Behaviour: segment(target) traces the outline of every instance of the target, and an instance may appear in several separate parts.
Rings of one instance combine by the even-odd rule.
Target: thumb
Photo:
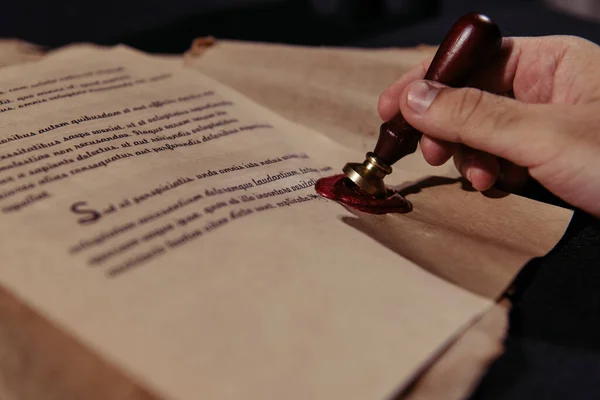
[[[444,141],[458,143],[501,157],[523,167],[532,167],[546,162],[560,150],[564,136],[559,134],[560,130],[556,115],[560,115],[550,105],[528,104],[473,88],[451,88],[435,82],[421,80],[413,83],[406,88],[400,98],[400,111],[409,124],[427,136]]]

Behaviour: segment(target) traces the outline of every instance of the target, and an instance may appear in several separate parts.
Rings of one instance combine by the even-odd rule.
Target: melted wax
[[[398,213],[406,213],[412,210],[412,204],[396,191],[388,189],[388,196],[381,198],[377,198],[366,193],[361,190],[343,174],[320,178],[316,183],[315,187],[316,191],[319,195],[363,212],[375,214]]]

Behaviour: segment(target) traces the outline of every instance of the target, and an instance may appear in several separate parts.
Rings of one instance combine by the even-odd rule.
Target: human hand
[[[400,111],[409,124],[424,134],[419,145],[424,157],[430,165],[442,165],[452,157],[457,168],[476,190],[484,191],[497,184],[509,189],[516,189],[532,177],[554,194],[576,207],[600,217],[600,72],[600,47],[584,39],[567,36],[549,36],[538,38],[504,38],[501,56],[477,74],[467,88],[449,88],[437,83],[422,81],[431,60],[426,61],[386,89],[380,97],[378,107],[381,118],[387,121]]]

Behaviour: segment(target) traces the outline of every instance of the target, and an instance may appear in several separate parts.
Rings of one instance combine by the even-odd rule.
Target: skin
[[[380,96],[378,108],[382,120],[389,120],[400,111],[410,124],[424,134],[419,147],[426,161],[432,165],[440,165],[452,158],[459,171],[478,191],[485,191],[495,185],[508,190],[516,190],[532,177],[563,200],[595,216],[600,218],[600,47],[584,39],[568,36],[547,36],[538,38],[504,38],[501,55],[484,70],[477,74],[467,88],[449,88],[439,84],[422,80],[431,60],[427,60],[387,88]]]

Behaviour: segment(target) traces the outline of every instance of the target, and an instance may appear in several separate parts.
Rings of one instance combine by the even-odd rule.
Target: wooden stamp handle
[[[499,27],[487,17],[480,14],[471,13],[463,16],[453,25],[440,46],[426,74],[425,79],[438,82],[451,87],[462,87],[477,69],[481,68],[490,58],[499,52],[502,40],[502,36]],[[401,113],[381,125],[378,141],[373,153],[382,161],[391,166],[403,157],[416,151],[417,146],[422,134],[407,123]]]

